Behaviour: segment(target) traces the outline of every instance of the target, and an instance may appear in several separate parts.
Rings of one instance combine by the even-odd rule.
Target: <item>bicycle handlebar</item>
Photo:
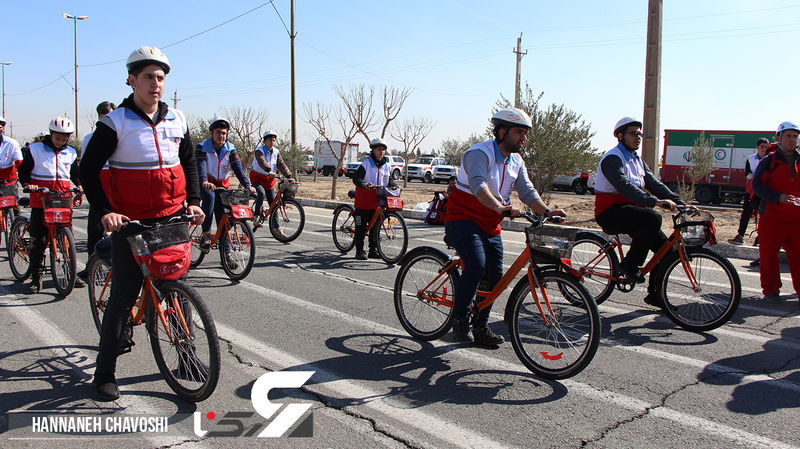
[[[158,226],[165,223],[157,223],[148,225],[143,223],[139,220],[131,220],[123,223],[120,229],[121,230],[125,229],[128,226],[137,226],[143,229],[150,229]],[[173,217],[167,220],[166,223],[183,222],[181,221],[190,222],[191,219],[199,216],[199,214],[181,214],[181,215]]]
[[[45,187],[39,187],[38,189],[34,190],[24,186],[23,191],[25,193],[35,193],[50,194],[48,193],[55,194],[80,193],[81,193],[80,189],[74,188],[64,191],[52,191]]]
[[[532,224],[536,225],[540,225],[547,222],[555,224],[561,223],[567,219],[564,217],[559,216],[545,217],[540,217],[529,212],[521,212],[520,217],[511,217],[511,214],[509,210],[506,210],[501,213],[502,216],[512,218],[524,218]]]

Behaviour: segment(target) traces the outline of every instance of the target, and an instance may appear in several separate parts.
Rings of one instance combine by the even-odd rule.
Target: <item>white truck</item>
[[[330,145],[325,141],[315,141],[314,148],[314,153],[315,169],[324,176],[333,176],[336,172],[338,167],[338,176],[345,174],[345,166],[349,163],[357,161],[359,146],[357,143],[351,143],[345,149],[345,143],[340,141],[331,141]],[[342,151],[344,151],[341,167],[339,166],[338,157],[342,155]]]

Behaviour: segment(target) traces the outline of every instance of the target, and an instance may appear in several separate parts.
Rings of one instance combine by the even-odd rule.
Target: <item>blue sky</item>
[[[544,91],[543,104],[562,103],[583,116],[596,133],[593,145],[602,151],[614,145],[610,128],[623,115],[642,116],[643,104],[647,0],[549,2],[533,1],[410,0],[399,2],[348,0],[336,2],[299,0],[295,1],[297,102],[298,112],[306,102],[337,103],[331,86],[356,84],[408,86],[414,89],[400,117],[424,117],[436,122],[422,149],[436,149],[442,140],[484,131],[492,107],[501,94],[513,99],[516,37],[523,32],[522,79],[537,92]],[[277,0],[256,10],[189,40],[183,40],[262,5],[263,0],[222,2],[208,0],[156,2],[60,1],[3,1],[0,60],[14,62],[5,69],[5,109],[15,137],[23,140],[46,128],[50,118],[66,113],[73,117],[73,22],[60,16],[62,12],[88,16],[88,21],[78,22],[79,132],[84,135],[90,128],[86,117],[102,99],[117,103],[131,92],[125,84],[124,59],[139,45],[163,46],[174,68],[167,80],[167,97],[178,91],[178,108],[195,117],[212,117],[221,107],[246,106],[267,110],[270,129],[287,130],[290,125],[289,36],[275,10],[289,23],[289,0]],[[799,120],[797,83],[800,1],[705,1],[665,0],[663,14],[661,129],[775,129],[782,120]],[[311,147],[315,135],[298,115],[298,140]]]

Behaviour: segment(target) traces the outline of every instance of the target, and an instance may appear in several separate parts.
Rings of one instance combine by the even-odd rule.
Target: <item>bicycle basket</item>
[[[17,202],[16,199],[17,187],[16,182],[13,184],[0,184],[0,208],[4,208],[11,207],[15,206]]]
[[[526,239],[531,251],[531,258],[537,262],[560,264],[562,259],[570,259],[573,245],[576,238],[577,232],[576,228],[548,226],[531,226],[526,229]]]
[[[219,196],[222,206],[243,205],[249,205],[250,193],[248,190],[241,189],[236,190],[221,190],[214,192]]]
[[[279,185],[279,189],[281,190],[282,198],[285,200],[294,199],[298,190],[298,186],[297,182],[282,181]]]
[[[377,192],[378,202],[379,206],[387,208],[387,210],[398,211],[403,209],[403,202],[401,197],[400,199],[401,188],[390,189],[386,187],[380,187]]]
[[[72,209],[73,205],[73,195],[70,193],[66,194],[58,193],[51,193],[46,194],[42,195],[41,199],[44,209],[56,208],[59,209]]]
[[[701,246],[708,242],[713,245],[716,242],[715,235],[714,217],[709,212],[699,211],[696,214],[689,216],[688,213],[680,214],[675,221],[675,228],[680,232],[683,243],[688,246]]]
[[[162,279],[171,280],[177,279],[184,275],[189,269],[191,254],[191,244],[189,240],[189,227],[187,222],[177,222],[157,226],[128,237],[127,239],[135,259],[139,265],[142,272],[145,276],[152,274],[154,276]]]

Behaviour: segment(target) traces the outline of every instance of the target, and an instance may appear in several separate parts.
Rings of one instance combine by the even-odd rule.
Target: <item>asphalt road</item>
[[[278,244],[263,227],[257,233],[257,258],[254,269],[243,282],[230,282],[220,267],[218,253],[212,252],[188,277],[212,311],[223,346],[222,377],[213,397],[196,405],[178,399],[158,374],[143,327],[136,328],[133,352],[120,357],[117,373],[123,396],[114,404],[93,401],[90,386],[98,337],[90,316],[86,289],[78,289],[62,300],[48,280],[42,293],[26,297],[23,286],[12,279],[4,251],[0,253],[0,347],[1,447],[252,447],[512,447],[605,448],[680,447],[693,448],[744,447],[783,448],[800,447],[796,425],[800,416],[800,309],[796,296],[777,306],[762,304],[757,271],[748,268],[747,261],[733,259],[743,283],[743,301],[731,323],[705,335],[680,330],[655,309],[643,303],[644,287],[628,293],[617,292],[600,307],[603,331],[602,343],[592,363],[576,377],[558,382],[536,378],[519,362],[508,342],[495,351],[442,340],[423,344],[408,337],[396,319],[391,291],[397,269],[375,260],[358,261],[335,250],[330,233],[332,210],[308,207],[306,226],[298,241]],[[208,413],[254,412],[250,389],[260,375],[279,370],[315,371],[302,389],[284,388],[270,394],[272,402],[311,404],[313,437],[197,437],[193,430],[195,411],[202,430],[231,430],[208,418]],[[124,416],[143,415],[169,417],[170,433],[114,437],[35,434],[25,427],[28,412],[68,415]],[[440,244],[443,229],[409,219],[410,247]],[[507,263],[523,248],[524,238],[520,232],[503,231]],[[86,208],[76,210],[75,233],[81,250],[85,244]],[[507,295],[496,303],[490,326],[509,338],[501,316]],[[244,429],[264,428],[266,420],[258,415],[238,419]],[[783,266],[784,291],[792,289],[787,268]],[[86,252],[79,253],[81,269]]]

